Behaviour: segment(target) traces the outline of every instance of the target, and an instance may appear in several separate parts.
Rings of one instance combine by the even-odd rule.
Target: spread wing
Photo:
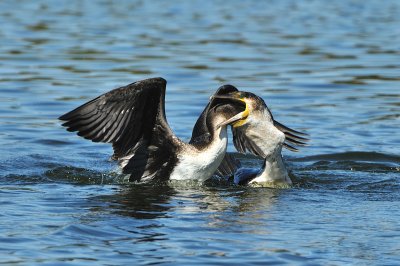
[[[309,141],[310,140],[300,135],[307,136],[307,134],[294,130],[280,123],[275,120],[273,120],[274,126],[279,130],[285,134],[285,143],[282,145],[289,150],[296,152],[298,151],[298,149],[289,144],[292,144],[298,146],[307,146],[307,141]]]
[[[262,141],[262,137],[268,138],[268,136],[260,136],[260,138],[254,139],[249,138],[246,134],[246,132],[239,127],[237,128],[232,127],[233,138],[233,142],[235,147],[238,152],[244,153],[249,152],[257,156],[264,158],[266,156],[263,151],[255,141]],[[282,146],[292,151],[296,152],[299,150],[294,146],[306,146],[309,139],[298,135],[306,135],[306,134],[292,129],[280,123],[273,119],[274,126],[279,130],[285,134],[285,141]]]
[[[152,78],[133,83],[126,86],[115,89],[100,96],[61,116],[60,120],[66,121],[63,125],[70,131],[76,131],[78,135],[95,142],[101,142],[112,143],[114,151],[113,158],[120,160],[124,173],[131,173],[134,179],[153,176],[172,156],[179,146],[166,120],[165,113],[165,99],[166,81],[162,78]]]

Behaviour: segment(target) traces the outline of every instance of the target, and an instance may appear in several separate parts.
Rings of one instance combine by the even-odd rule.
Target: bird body
[[[227,139],[227,127],[219,128],[219,132],[217,132],[218,137],[212,140],[205,150],[200,150],[186,143],[186,149],[183,149],[183,152],[177,155],[178,163],[170,175],[170,179],[175,180],[179,180],[188,179],[193,180],[204,181],[211,177],[217,169],[222,161],[224,157],[227,147],[228,140]]]
[[[133,83],[113,90],[98,97],[84,104],[60,117],[68,131],[77,131],[78,135],[95,142],[103,142],[112,143],[114,151],[112,158],[119,161],[123,174],[130,174],[130,181],[164,180],[173,179],[195,179],[201,181],[208,179],[217,169],[225,154],[227,143],[227,126],[224,122],[243,110],[244,106],[240,101],[230,100],[212,100],[207,106],[207,111],[202,114],[204,122],[203,128],[207,130],[207,134],[202,134],[201,130],[195,127],[194,132],[199,131],[200,138],[192,139],[189,143],[185,143],[175,136],[167,122],[165,114],[165,99],[166,81],[161,78],[152,78]]]
[[[287,143],[304,146],[306,139],[297,135],[303,134],[285,126],[274,120],[272,114],[263,100],[252,93],[239,91],[232,85],[222,85],[212,97],[195,124],[189,143],[185,143],[174,134],[168,124],[165,113],[165,101],[166,81],[162,78],[152,78],[133,83],[110,91],[82,105],[60,117],[68,131],[76,131],[78,135],[95,142],[104,142],[112,144],[114,152],[112,158],[118,161],[124,174],[130,174],[130,181],[167,180],[191,180],[204,181],[211,177],[215,172],[222,172],[222,168],[234,174],[234,183],[239,184],[281,184],[292,185],[286,169],[281,154],[282,146],[292,150],[298,150]],[[227,142],[227,128],[230,124],[232,128],[234,145],[238,151],[243,153],[250,152],[264,159],[264,163],[262,169],[248,169],[240,168],[240,164],[230,156],[226,156]]]
[[[249,92],[238,91],[235,87],[231,86],[230,90],[221,91],[217,91],[215,97],[220,98],[229,98],[235,95],[247,105],[244,112],[236,116],[242,116],[243,118],[231,124],[234,145],[237,150],[242,153],[249,152],[264,159],[262,169],[256,169],[242,168],[240,162],[227,153],[223,162],[217,172],[220,175],[233,175],[233,182],[236,184],[247,184],[255,186],[276,187],[288,187],[293,184],[289,176],[281,154],[282,146],[294,151],[298,150],[290,145],[305,145],[306,138],[298,136],[304,134],[289,128],[278,122],[274,119],[271,112],[265,103],[263,99]],[[233,121],[237,117],[231,117]],[[228,120],[227,123],[232,122]]]

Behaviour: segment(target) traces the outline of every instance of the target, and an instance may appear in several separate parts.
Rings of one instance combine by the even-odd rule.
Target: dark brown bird
[[[95,142],[104,142],[112,144],[114,152],[112,158],[118,160],[124,174],[130,174],[130,181],[157,180],[173,179],[180,180],[186,179],[203,181],[211,177],[223,160],[227,145],[227,125],[235,123],[239,119],[231,119],[245,110],[245,103],[237,99],[235,94],[232,99],[228,96],[223,99],[212,98],[202,115],[202,127],[194,127],[193,136],[203,135],[203,138],[192,138],[189,143],[185,143],[175,136],[168,124],[165,113],[165,101],[166,81],[162,78],[152,78],[133,83],[113,90],[102,95],[63,115],[59,118],[68,131],[76,131],[78,135]],[[207,132],[206,136],[201,133]]]

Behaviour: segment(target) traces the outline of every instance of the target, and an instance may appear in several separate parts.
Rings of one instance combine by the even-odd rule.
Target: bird
[[[111,158],[118,161],[123,174],[128,174],[130,182],[137,182],[153,180],[163,181],[168,180],[191,180],[204,181],[212,176],[224,158],[227,146],[227,126],[241,118],[238,114],[243,113],[246,105],[240,99],[226,97],[222,99],[216,98],[211,99],[201,115],[202,124],[194,127],[192,135],[201,137],[192,138],[188,143],[183,142],[173,133],[166,119],[165,106],[166,80],[159,77],[141,80],[122,87],[111,90],[59,117],[68,131],[75,132],[80,136],[94,142],[100,142],[111,143],[114,152]]]
[[[275,120],[270,110],[262,98],[250,92],[240,91],[235,87],[231,85],[227,85],[222,89],[218,90],[213,96],[213,98],[228,99],[232,98],[239,99],[244,102],[246,106],[244,111],[223,122],[227,125],[230,124],[232,129],[234,146],[239,153],[250,153],[259,157],[263,158],[263,164],[260,169],[254,168],[243,168],[239,160],[229,153],[226,154],[224,159],[217,171],[217,176],[233,176],[233,182],[238,185],[246,185],[270,187],[289,187],[293,184],[289,176],[281,154],[283,147],[296,152],[299,150],[293,146],[306,146],[309,139],[305,137],[307,134],[290,128]]]

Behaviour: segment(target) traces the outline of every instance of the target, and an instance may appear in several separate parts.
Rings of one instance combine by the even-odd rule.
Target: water
[[[400,152],[399,124],[400,103],[400,2],[389,1],[228,1],[45,1],[1,1],[0,6],[0,190],[0,263],[8,265],[91,265],[146,264],[182,265],[204,264],[249,265],[283,264],[298,265],[400,265]],[[168,121],[176,134],[184,140],[189,140],[194,122],[212,93],[222,84],[228,83],[263,96],[277,120],[291,127],[308,132],[312,139],[311,146],[298,153],[283,152],[296,187],[286,190],[206,185],[171,184],[167,186],[127,185],[116,172],[116,165],[108,160],[112,152],[109,145],[91,143],[65,131],[55,118],[99,94],[134,81],[160,75],[168,80],[166,103]],[[258,161],[249,157],[244,165],[257,165]]]

